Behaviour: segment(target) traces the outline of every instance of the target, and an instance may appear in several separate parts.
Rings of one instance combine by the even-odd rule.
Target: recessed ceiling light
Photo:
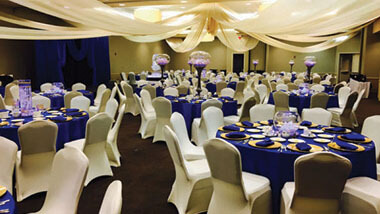
[[[119,6],[125,6],[125,4],[124,3],[120,3]]]

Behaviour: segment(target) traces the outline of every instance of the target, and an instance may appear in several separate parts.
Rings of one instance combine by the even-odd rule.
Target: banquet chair
[[[141,100],[142,102],[142,106],[145,110],[146,112],[150,113],[154,113],[155,111],[155,110],[152,104],[152,97],[151,99],[150,94],[147,90],[143,89],[140,93]]]
[[[353,125],[354,127],[358,127],[359,125],[356,114],[356,111],[364,94],[365,93],[365,89],[363,89],[359,92],[358,97],[353,107],[352,112]]]
[[[202,86],[200,95],[203,96],[207,96],[208,94],[208,89],[203,87]]]
[[[42,105],[44,109],[50,109],[51,105],[51,101],[48,97],[37,95],[32,97],[32,105],[35,109],[37,105]]]
[[[326,89],[325,88],[323,85],[318,84],[314,84],[310,89],[316,91],[314,92],[319,92],[317,93],[322,92]]]
[[[289,91],[298,90],[298,86],[294,83],[291,83],[291,82],[287,84],[288,88]]]
[[[123,81],[128,81],[128,78],[125,72],[122,72],[120,73]]]
[[[299,86],[300,84],[304,83],[304,80],[302,79],[296,79],[294,82],[295,85]]]
[[[250,121],[254,122],[257,121],[272,120],[274,116],[275,112],[275,106],[270,104],[258,104],[254,106],[249,110],[250,114]]]
[[[276,91],[282,91],[280,90],[288,91],[288,86],[284,84],[278,84],[276,87]]]
[[[260,96],[261,105],[262,104],[266,104],[268,100],[268,92],[267,92],[268,90],[266,85],[262,84],[258,85],[256,89],[258,92]]]
[[[311,108],[321,108],[326,109],[329,99],[329,95],[327,93],[321,92],[320,93],[314,94],[311,96],[310,107]]]
[[[282,91],[277,91],[273,93],[273,97],[275,105],[275,112],[282,111],[288,111],[297,112],[297,108],[291,107],[289,107],[289,95],[286,93]]]
[[[227,97],[234,98],[235,90],[234,90],[231,88],[225,88],[221,90],[220,96],[223,97]]]
[[[89,111],[90,103],[91,103],[90,99],[82,95],[83,96],[78,96],[74,97],[71,101],[71,105],[70,103],[71,108],[75,108],[83,110],[87,112]]]
[[[340,89],[340,88],[344,87],[344,85],[340,83],[336,85],[335,84],[333,91],[336,95]]]
[[[78,96],[82,96],[82,93],[81,93],[77,91],[72,91],[64,95],[64,104],[65,108],[71,108],[71,101],[74,97]]]
[[[145,139],[154,136],[155,129],[156,117],[155,112],[147,112],[143,107],[141,102],[141,98],[134,94],[133,96],[136,104],[140,113],[141,121],[140,127],[138,133],[141,134],[142,139]]]
[[[224,125],[224,119],[223,112],[221,109],[213,106],[206,109],[202,112],[202,116],[203,116],[207,134],[207,140],[210,139],[215,138],[219,127],[225,126]]]
[[[87,157],[89,161],[89,166],[88,173],[85,180],[85,187],[94,179],[98,177],[105,176],[113,176],[109,160],[108,159],[106,151],[107,137],[112,125],[113,120],[107,113],[103,112],[97,114],[89,119],[86,125],[86,134],[84,139],[80,139],[69,142],[65,144],[65,148],[72,147],[84,152]]]
[[[184,87],[190,88],[190,84],[191,85],[189,80],[185,80],[183,81],[182,81],[181,85],[186,86]]]
[[[166,79],[164,82],[165,85],[169,87],[173,85],[174,83],[172,79]],[[193,81],[194,81],[194,80],[193,79]]]
[[[346,158],[331,152],[320,152],[301,156],[297,158],[294,164],[294,182],[286,182],[282,190],[281,212],[286,214],[299,213],[313,213],[336,214],[340,213],[340,203],[343,190],[347,179],[351,171],[351,162]]]
[[[19,99],[19,86],[17,85],[13,85],[10,89],[10,91],[12,95],[12,96],[15,101]]]
[[[104,84],[100,84],[97,89],[96,96],[94,100],[94,105],[97,106],[100,104],[103,92],[105,91],[106,87]]]
[[[14,105],[16,100],[15,99],[12,94],[10,89],[12,89],[10,88],[16,85],[16,83],[14,82],[12,82],[10,83],[5,86],[5,90],[4,99],[6,105],[8,106],[12,106]]]
[[[149,93],[152,100],[155,98],[156,98],[156,88],[149,84],[147,85],[146,85],[141,89],[143,90],[147,90]]]
[[[145,73],[141,73],[140,76],[140,80],[147,80],[147,75]]]
[[[53,87],[52,84],[47,82],[48,83],[44,83],[40,85],[40,91],[43,92],[47,92],[48,91]]]
[[[194,118],[193,122],[192,123],[192,131],[191,129],[192,135],[192,140],[195,144],[199,146],[203,144],[207,139],[207,133],[204,119],[203,114],[204,110],[205,110],[209,107],[213,106],[217,108],[222,109],[223,104],[221,101],[213,99],[209,99],[211,100],[207,100],[201,104],[201,118]]]
[[[271,83],[270,81],[271,92],[274,92],[276,90],[277,84],[277,83],[272,81]]]
[[[246,172],[242,172],[242,163],[240,153],[236,147],[222,139],[211,139],[206,142],[204,148],[211,174],[211,179],[213,186],[213,192],[208,211],[209,214],[228,214],[237,213],[241,214],[260,213],[272,213],[270,181],[266,177]]]
[[[154,108],[156,117],[156,124],[154,136],[152,143],[154,143],[158,141],[164,141],[165,139],[164,135],[163,134],[163,128],[167,125],[171,126],[170,125],[170,119],[172,112],[172,108],[171,101],[163,97],[158,97],[154,99],[152,104]]]
[[[287,85],[289,83],[291,83],[291,78],[287,77],[283,79],[285,85],[286,84]]]
[[[380,132],[378,131],[380,126],[380,115],[375,115],[373,116],[367,117],[364,121],[362,129],[361,134],[369,138],[374,142],[375,146],[375,150],[377,166],[377,179],[380,180],[380,166],[379,162],[380,158]]]
[[[111,91],[110,98],[111,99],[115,98],[117,90],[117,87],[119,86],[115,85],[114,86]]]
[[[317,76],[316,76],[314,77],[313,78],[313,84],[320,84],[321,80],[321,77]]]
[[[332,113],[322,108],[317,107],[315,108],[308,109],[304,108],[302,112],[302,120],[311,122],[320,125],[329,126],[331,125],[332,117]]]
[[[184,157],[179,145],[178,139],[176,135],[169,126],[165,126],[164,131],[167,146],[175,168],[175,180],[172,186],[171,192],[168,198],[168,202],[175,205],[179,214],[184,214],[199,213],[207,211],[213,190],[213,189],[210,177],[210,171],[206,159],[187,161]]]
[[[0,184],[5,187],[12,195],[13,192],[13,174],[16,161],[17,152],[18,148],[16,143],[4,137],[0,137],[0,167],[2,171],[0,174]]]
[[[72,85],[72,91],[85,90],[86,90],[86,85],[82,83],[79,82]]]
[[[126,99],[127,99],[123,92],[120,91],[122,90],[120,90],[118,85],[115,81],[114,85],[115,85],[119,100],[119,108],[123,107],[121,106],[125,104],[126,104]]]
[[[104,113],[105,112],[113,119],[114,119],[119,105],[116,99],[112,98],[111,100],[111,98],[107,101],[105,109]]]
[[[136,116],[140,113],[138,109],[138,107],[135,101],[133,94],[133,89],[127,82],[123,81],[120,84],[123,92],[126,97],[126,104],[125,113],[130,113],[134,116]]]
[[[323,85],[331,85],[331,82],[330,81],[326,79],[326,80],[321,81],[320,84]]]
[[[192,144],[188,136],[185,120],[182,114],[178,113],[179,112],[175,112],[171,115],[170,120],[170,124],[178,139],[178,145],[180,150],[183,155],[183,158],[189,161],[201,159],[204,159],[205,157],[204,151],[202,146],[196,146]]]
[[[102,94],[102,98],[98,106],[90,106],[89,111],[90,117],[91,117],[96,114],[102,112],[106,111],[105,110],[106,105],[110,97],[111,92],[107,87]]]
[[[137,83],[137,87],[141,87],[149,84],[149,82],[145,80],[140,80],[135,83]]]
[[[175,88],[168,88],[164,89],[164,96],[173,96],[178,97],[179,95],[178,90]]]
[[[51,172],[48,180],[48,184],[47,192],[44,203],[41,209],[35,213],[40,214],[52,213],[57,214],[73,214],[77,213],[77,207],[82,192],[85,179],[88,171],[89,161],[82,151],[74,148],[67,148],[59,150],[55,156],[53,162]]]
[[[121,165],[120,159],[121,155],[119,151],[117,143],[118,143],[118,135],[121,123],[123,119],[125,108],[125,104],[123,104],[119,109],[117,118],[115,123],[108,133],[107,138],[106,150],[109,161],[111,166],[118,167],[122,166]]]
[[[11,109],[10,105],[9,107],[6,105],[2,95],[0,93],[0,110],[7,109]]]
[[[123,202],[122,201],[122,184],[120,180],[115,180],[109,185],[107,189],[100,208],[99,214],[120,214],[121,212]]]
[[[336,111],[332,108],[326,109],[328,110],[333,114],[332,125],[339,126],[343,126],[349,128],[353,128],[353,124],[354,124],[352,117],[352,113],[353,107],[358,97],[358,93],[356,92],[352,92],[348,97],[346,104],[343,109],[342,111]]]
[[[337,82],[335,77],[331,77],[329,80],[329,81],[331,85],[335,85],[336,83]]]
[[[53,122],[44,120],[42,121],[33,121],[23,125],[18,129],[18,133],[21,150],[17,152],[15,176],[16,180],[16,185],[17,201],[19,202],[32,195],[39,192],[47,191],[48,185],[47,185],[54,156],[56,152],[56,142],[58,130],[58,126]]]
[[[240,116],[236,115],[233,115],[224,117],[224,124],[227,125],[234,124],[238,122],[246,121],[250,121],[250,114],[249,112],[252,107],[257,104],[255,97],[252,96],[244,102],[241,108],[242,108],[242,112],[241,112]]]
[[[243,103],[248,99],[251,97],[255,97],[256,93],[250,88],[244,90],[244,94]],[[241,106],[238,110],[238,115],[240,115],[242,110]],[[259,94],[257,94],[258,100],[257,104],[258,103],[260,103],[260,99]]]
[[[285,84],[286,85],[284,81],[281,79],[280,79],[276,81],[277,85],[280,84]]]
[[[133,72],[129,72],[128,75],[128,83],[132,86],[136,85],[136,83],[135,74]]]
[[[182,84],[182,85],[177,86],[176,89],[178,90],[178,94],[181,95],[187,95],[189,91],[189,88],[186,86]]]
[[[227,88],[227,83],[224,81],[219,81],[221,82],[217,82],[216,85],[216,91],[217,95],[220,95],[222,90],[222,89]]]
[[[244,94],[243,92],[245,87],[245,83],[243,81],[239,81],[236,86],[236,90],[234,94],[234,99],[237,100],[238,104],[242,104],[244,100]]]

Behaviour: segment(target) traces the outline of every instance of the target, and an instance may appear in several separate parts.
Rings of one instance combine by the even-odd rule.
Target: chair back
[[[336,85],[335,84],[333,91],[335,92],[333,93],[338,93],[340,89],[340,88],[344,87],[344,85],[340,83]]]
[[[315,94],[311,96],[310,108],[321,108],[326,109],[328,103],[329,97],[330,96],[326,93],[322,92]]]
[[[182,152],[178,143],[179,142],[177,137],[176,135],[170,127],[166,125],[164,128],[164,132],[166,143],[167,146],[174,165],[175,167],[176,173],[178,173],[177,170],[183,171],[182,172],[186,175],[187,175],[187,171],[186,170],[184,157]]]
[[[277,83],[272,81],[271,83],[270,81],[271,92],[275,91],[277,86]]]
[[[170,95],[168,96],[174,96],[178,97],[179,95],[178,90],[175,88],[167,88],[165,89],[164,90],[164,95],[166,96]]]
[[[152,105],[152,98],[150,97],[150,93],[146,90],[143,89],[140,93],[142,104],[142,105],[146,112],[153,112],[155,111]]]
[[[354,113],[356,111],[364,94],[365,93],[365,89],[363,89],[359,92],[358,97],[355,103],[354,104],[353,109],[352,109]]]
[[[220,95],[223,97],[229,97],[234,98],[235,92],[232,88],[224,88],[223,90],[222,88]]]
[[[179,95],[187,95],[188,93],[189,88],[186,86],[182,84],[177,87],[176,88],[178,91]]]
[[[240,122],[245,121],[250,121],[250,109],[254,106],[256,105],[256,98],[253,96],[245,100],[245,101],[242,106],[242,111],[239,120]]]
[[[352,117],[353,107],[355,103],[358,98],[358,93],[355,91],[349,95],[346,103],[342,113],[340,116],[340,119],[343,127],[352,128],[353,128],[353,124]]]
[[[380,152],[380,134],[379,130],[380,124],[380,115],[376,115],[366,118],[364,121],[362,129],[361,134],[366,136],[371,139],[372,139],[375,145],[376,155],[376,160],[379,160]]]
[[[127,76],[125,72],[121,72],[121,76],[123,81],[128,81],[128,80]]]
[[[127,99],[133,99],[133,90],[132,86],[127,83],[128,82],[122,81],[120,84],[123,92]]]
[[[99,111],[97,112],[101,113],[99,112],[104,112],[106,107],[106,105],[110,97],[111,91],[111,90],[107,88],[108,89],[105,89],[102,95],[102,96],[99,106]]]
[[[33,121],[23,125],[18,129],[18,134],[20,143],[21,151],[21,165],[23,161],[23,156],[27,155],[38,154],[36,153],[55,152],[56,150],[56,142],[58,130],[58,126],[53,122],[45,120],[40,121]]]
[[[113,120],[115,116],[118,108],[118,104],[119,105],[116,99],[112,98],[113,99],[109,99],[106,104],[105,111]]]
[[[113,121],[113,120],[107,113],[103,112],[97,114],[89,119],[86,126],[85,145],[85,149],[86,151],[86,146],[92,144],[106,142],[109,131],[111,128]]]
[[[71,108],[71,101],[74,97],[78,96],[82,96],[82,93],[76,91],[72,91],[64,95],[64,104],[65,108]]]
[[[118,116],[115,123],[109,132],[107,137],[107,141],[110,142],[117,142],[117,139],[121,123],[123,119],[124,115],[125,108],[125,104],[121,104],[123,105],[119,108],[118,115]]]
[[[40,87],[40,91],[43,92],[49,91],[52,87],[52,84],[47,82],[48,83],[41,84]]]
[[[182,151],[185,151],[187,149],[191,149],[191,142],[189,138],[186,126],[186,123],[184,118],[183,115],[177,112],[175,112],[171,115],[170,119],[170,123],[172,128],[176,135],[178,139],[178,143],[179,147]]]
[[[44,204],[39,213],[47,213],[57,211],[59,210],[60,213],[76,213],[78,204],[83,188],[85,179],[88,171],[89,161],[85,154],[81,151],[75,148],[68,147],[60,150],[55,156],[53,162],[52,167],[51,174],[49,178],[48,189]]]
[[[140,73],[140,79],[142,80],[146,80],[147,78],[146,74],[142,73],[141,75]]]
[[[269,94],[272,90],[271,85],[268,79],[266,78],[265,78],[261,80],[262,84],[266,86],[267,92],[266,94]]]
[[[257,104],[250,109],[250,121],[254,122],[257,121],[272,120],[274,116],[275,112],[275,106],[270,104]]]
[[[309,89],[316,91],[317,92],[322,92],[326,89],[325,88],[323,85],[319,84],[316,84],[314,85]]]
[[[8,191],[12,194],[13,186],[13,174],[16,161],[16,156],[18,148],[16,143],[4,137],[0,137],[0,167],[2,172],[0,174],[0,181],[1,185],[6,187]]]
[[[1,94],[0,95],[0,110],[6,109],[6,105],[4,100]]]
[[[220,108],[214,107],[213,106],[206,109],[202,113],[203,119],[204,117],[204,122],[206,126],[207,135],[208,139],[215,138],[219,127],[223,126],[224,124],[224,118],[222,110]]]
[[[260,104],[262,102],[259,92],[254,88],[251,90],[254,92],[254,96],[256,101],[256,104]]]
[[[43,96],[37,95],[32,97],[32,105],[34,108],[38,105],[43,105],[44,110],[45,109],[49,109],[51,106],[51,100],[48,98]]]
[[[156,97],[156,88],[149,84],[147,85],[146,85],[141,89],[143,90],[147,90],[150,94],[151,99],[157,98]]]
[[[337,82],[335,77],[331,77],[329,80],[331,85],[335,85],[336,83]]]
[[[298,85],[297,86],[305,82],[304,81],[303,79],[296,79],[294,82],[294,84]]]
[[[242,93],[245,87],[245,82],[243,81],[239,81],[236,86],[236,92],[240,92],[239,93],[241,92]]]
[[[222,89],[227,88],[227,83],[224,81],[219,81],[221,82],[217,82],[216,85],[216,92],[219,96],[221,93]]]
[[[171,101],[163,97],[158,97],[154,99],[152,103],[154,109],[156,113],[156,118],[159,119],[164,119],[168,121],[169,121],[172,113],[172,108]]]
[[[78,96],[74,97],[71,101],[71,105],[70,103],[71,108],[76,108],[81,109],[88,112],[89,111],[89,107],[91,102],[90,99],[82,95],[83,96]]]
[[[130,85],[136,85],[136,83],[135,74],[133,72],[129,72],[128,75],[128,80]]]
[[[287,77],[288,78],[284,78],[283,80],[285,85],[286,84],[291,83],[291,79]]]
[[[185,79],[186,80],[182,81],[181,85],[185,86],[185,87],[189,88],[190,86],[191,85],[189,80]]]
[[[15,101],[15,99],[12,94],[10,88],[16,85],[17,84],[13,82],[8,84],[5,87],[5,93],[4,100],[6,105],[13,106]]]
[[[283,91],[288,91],[288,86],[284,84],[279,84],[276,86],[276,90],[278,91],[285,90]]]
[[[322,125],[329,126],[331,125],[332,117],[332,113],[322,108],[318,107],[314,108],[306,109],[303,109],[302,114],[302,119],[308,121],[312,122],[316,124]]]
[[[120,214],[121,212],[123,202],[122,201],[122,185],[121,181],[117,180],[115,180],[109,185],[107,189],[100,208],[99,214]]]
[[[95,103],[100,103],[102,96],[102,95],[104,91],[107,87],[103,84],[100,84],[97,89],[96,96],[94,100]]]
[[[78,82],[80,83],[76,83],[72,85],[72,91],[85,90],[86,90],[86,85],[82,83]]]
[[[321,78],[318,76],[317,76],[313,78],[313,84],[319,84],[321,82]]]
[[[298,88],[298,86],[294,83],[290,83],[292,82],[288,83],[287,84],[289,92],[290,91],[299,89]]]
[[[117,87],[119,86],[115,85],[112,89],[111,91],[110,98],[111,99],[115,98],[117,90]]]
[[[348,159],[333,153],[321,152],[301,156],[297,158],[294,165],[295,189],[293,199],[291,203],[291,209],[295,211],[295,213],[339,213],[341,195],[343,191],[346,181],[351,171],[351,163]]]
[[[273,93],[273,97],[275,105],[275,112],[282,111],[289,111],[289,95],[286,93],[281,91],[277,91]]]
[[[258,85],[256,90],[257,90],[260,96],[260,100],[262,104],[263,103],[268,93],[267,93],[268,91],[267,86],[263,84],[259,84],[261,85]]]
[[[17,85],[13,85],[10,89],[10,91],[14,100],[18,100],[19,98],[19,86]]]

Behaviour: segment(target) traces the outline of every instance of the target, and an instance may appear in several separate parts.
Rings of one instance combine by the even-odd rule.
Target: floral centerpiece
[[[198,73],[198,81],[197,92],[199,96],[202,90],[201,87],[201,76],[203,76],[202,72],[203,70],[210,62],[211,55],[209,53],[202,51],[196,51],[192,53],[191,53],[189,58],[192,63],[192,64],[196,69]]]
[[[297,131],[299,127],[298,120],[298,115],[296,112],[286,111],[280,111],[275,114],[274,121],[274,129],[277,131],[278,135],[287,138],[292,137],[296,137],[297,135]]]
[[[304,60],[304,63],[307,68],[307,79],[310,84],[311,81],[311,69],[315,66],[316,62],[316,58],[313,56],[306,56]]]
[[[259,64],[259,60],[258,59],[254,59],[253,61],[254,69],[254,73],[258,72],[257,71],[256,69],[258,64]]]
[[[163,85],[164,79],[164,73],[165,67],[170,61],[170,56],[166,54],[157,54],[154,59],[155,62],[160,66],[161,70],[161,82]]]
[[[290,72],[294,71],[293,70],[293,67],[295,63],[294,60],[290,60],[289,62],[290,68]]]
[[[299,85],[299,88],[298,93],[301,95],[306,95],[310,93],[309,84],[307,83],[303,83]]]

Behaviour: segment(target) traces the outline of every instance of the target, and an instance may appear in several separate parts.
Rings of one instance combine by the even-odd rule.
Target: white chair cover
[[[122,205],[122,185],[121,181],[117,180],[115,180],[109,185],[107,189],[104,197],[102,203],[99,213],[100,214],[119,214],[121,213]]]
[[[283,91],[288,91],[288,86],[282,83],[278,84],[277,83],[276,90],[278,91],[285,90]]]
[[[149,91],[148,91],[144,89],[143,90],[142,89],[140,93],[142,104],[142,106],[146,112],[150,113],[154,113],[155,111],[155,110],[152,104],[152,99],[150,95]]]
[[[41,92],[45,92],[49,91],[52,87],[52,84],[50,83],[43,83],[45,84],[41,84],[40,87]]]
[[[89,111],[90,103],[91,103],[90,99],[84,96],[77,96],[72,99],[71,100],[71,108],[76,108],[81,109],[87,112]]]
[[[114,86],[111,91],[110,99],[115,98],[117,90],[117,86]]]
[[[331,125],[332,117],[332,113],[326,110],[321,108],[316,108],[308,109],[304,108],[302,112],[302,119],[308,121],[321,125],[329,126]]]
[[[231,88],[223,88],[221,91],[221,96],[224,97],[229,97],[234,98],[235,91]]]
[[[165,89],[164,90],[164,95],[167,96],[174,96],[178,97],[179,95],[178,90],[175,88],[167,88]]]
[[[275,106],[270,104],[260,104],[253,106],[250,110],[250,119],[252,122],[259,121],[268,120],[272,120],[274,116],[275,110]]]
[[[268,89],[266,85],[262,84],[261,84],[257,86],[256,90],[258,91],[262,104],[266,104],[268,99],[268,97],[267,99]]]
[[[6,187],[8,191],[12,194],[13,192],[13,174],[16,161],[16,156],[18,148],[16,143],[6,138],[2,137],[0,137],[0,166],[1,170],[0,177],[0,184],[5,187]]]
[[[154,136],[152,143],[159,141],[164,141],[165,139],[163,132],[163,128],[167,125],[171,126],[170,125],[170,119],[172,112],[172,108],[171,101],[163,97],[158,97],[153,100],[153,104],[152,104],[154,108],[156,117],[156,124]]]
[[[223,111],[219,108],[212,106],[203,111],[202,114],[205,123],[207,134],[207,139],[211,139],[216,137],[216,134],[218,130],[218,128],[224,125]]]
[[[90,106],[89,111],[91,117],[98,113],[103,112],[105,111],[106,105],[108,101],[110,98],[111,91],[109,89],[105,89],[102,94],[102,97],[100,102],[98,106]]]
[[[80,83],[76,83],[72,85],[72,91],[85,90],[86,90],[86,85],[82,83],[78,82]]]
[[[38,105],[43,105],[43,108],[46,109],[50,109],[51,105],[51,100],[48,98],[44,96],[37,95],[32,97],[32,105],[34,108]]]
[[[19,86],[17,85],[15,85],[11,87],[10,90],[11,93],[13,98],[15,101],[19,99]]]
[[[113,119],[114,119],[119,105],[116,99],[112,98],[110,98],[107,102],[105,109],[105,112]]]
[[[140,113],[138,109],[138,107],[135,101],[133,94],[133,90],[132,86],[130,86],[127,82],[123,81],[120,84],[123,92],[126,97],[126,104],[125,113],[130,113],[134,116],[138,115]]]
[[[339,106],[340,108],[344,108],[349,95],[350,95],[351,89],[349,87],[345,86],[341,88],[340,88],[338,92],[338,96]]]
[[[74,97],[78,96],[82,96],[82,93],[76,91],[72,91],[64,95],[64,102],[65,108],[71,108],[71,101]]]
[[[133,95],[134,99],[140,113],[141,118],[141,122],[140,127],[138,133],[141,134],[142,139],[145,139],[154,136],[156,120],[156,117],[155,112],[146,112],[142,105],[141,100],[142,99],[135,94]]]
[[[117,84],[116,82],[115,84],[117,91],[117,92],[119,99],[120,103],[119,104],[119,108],[123,107],[121,106],[125,104],[126,104],[126,99],[127,99],[126,97],[121,90],[120,90],[118,85]],[[125,111],[124,113],[126,113]]]
[[[123,119],[125,108],[125,104],[123,104],[119,109],[117,119],[111,130],[109,132],[107,136],[107,140],[106,149],[108,158],[111,166],[117,167],[121,166],[120,158],[121,156],[117,144],[118,135],[121,123]]]
[[[100,84],[97,89],[96,96],[94,100],[94,105],[97,106],[100,104],[102,96],[103,93],[106,88],[107,87],[103,84]]]
[[[128,81],[128,80],[127,76],[125,72],[121,72],[122,80],[124,81]]]
[[[320,84],[315,84],[317,85],[314,85],[309,89],[313,90],[317,92],[322,92],[326,89],[325,88],[324,86]]]

